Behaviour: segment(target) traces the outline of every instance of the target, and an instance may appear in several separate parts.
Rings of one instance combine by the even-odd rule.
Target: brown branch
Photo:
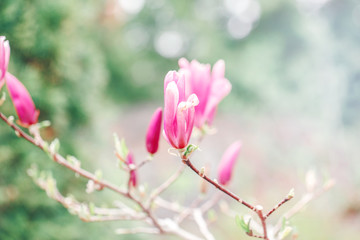
[[[262,212],[262,206],[257,206],[255,211],[258,215],[260,219],[263,229],[263,239],[268,240],[267,233],[266,219]]]
[[[223,192],[230,197],[239,202],[251,210],[254,211],[256,210],[255,207],[243,200],[239,197],[221,185],[215,181],[211,179],[204,174],[200,174],[200,171],[191,163],[190,159],[182,157],[182,160],[184,164],[185,164],[198,175],[204,179],[218,189]]]
[[[265,219],[266,219],[275,211],[281,206],[293,198],[294,197],[289,195],[285,198],[279,203],[275,206],[266,214]]]
[[[125,197],[129,198],[138,204],[141,209],[145,212],[152,221],[155,227],[158,228],[159,232],[162,233],[164,232],[162,228],[150,211],[150,210],[145,207],[140,201],[135,198],[129,193],[124,191],[115,185],[105,180],[100,180],[93,174],[81,168],[74,166],[65,159],[64,157],[57,153],[51,153],[51,156],[54,161],[59,164],[84,177],[95,182],[97,184],[101,186],[109,189]],[[42,151],[47,152],[45,146],[45,142],[40,139],[35,139],[26,133],[14,123],[8,120],[8,119],[4,114],[0,112],[0,118],[8,125],[15,130],[16,135],[23,138],[34,145],[41,149]]]
[[[261,221],[263,229],[263,239],[268,240],[267,234],[266,217],[263,215],[261,206],[254,207],[254,206],[246,202],[236,195],[224,187],[208,177],[204,174],[199,171],[191,162],[188,158],[183,155],[182,156],[182,160],[184,164],[185,164],[199,176],[204,179],[218,189],[224,193],[238,202],[239,202],[248,208],[256,213],[259,217]]]

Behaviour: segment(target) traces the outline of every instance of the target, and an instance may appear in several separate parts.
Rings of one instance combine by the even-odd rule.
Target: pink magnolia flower
[[[129,181],[132,186],[135,187],[137,186],[137,175],[136,170],[131,169],[129,175],[130,173],[130,177]],[[133,164],[135,164],[133,156],[134,155],[130,152],[129,152],[126,158],[126,164],[129,166]]]
[[[10,46],[8,40],[4,40],[6,39],[5,36],[0,36],[0,91],[5,82],[5,78],[4,80],[5,74],[6,74],[10,56]]]
[[[31,97],[29,93],[23,84],[14,76],[8,72],[7,72],[5,76],[6,82],[7,87],[16,111],[19,118],[20,125],[27,127],[34,124],[38,122],[39,110],[37,110]]]
[[[228,95],[231,90],[231,85],[229,81],[224,77],[225,73],[225,64],[223,60],[217,61],[213,67],[212,72],[211,71],[211,66],[208,64],[202,64],[195,60],[193,60],[190,62],[184,58],[181,58],[179,61],[180,71],[185,73],[188,77],[187,88],[187,94],[196,94],[199,100],[199,104],[195,108],[195,127],[201,128],[205,123],[211,125],[218,105],[223,98]]]
[[[185,75],[174,71],[169,71],[164,80],[164,99],[165,103],[164,112],[164,130],[165,136],[167,140],[174,148],[178,149],[182,149],[187,146],[193,129],[195,113],[195,106],[199,105],[199,100],[195,94],[190,95],[186,94]]]
[[[146,138],[146,146],[147,150],[150,154],[154,154],[157,152],[159,144],[160,133],[161,129],[162,115],[162,110],[161,108],[157,108],[152,117],[147,131]]]
[[[242,145],[240,141],[238,141],[233,143],[233,144],[229,146],[223,155],[220,163],[218,169],[218,179],[220,184],[225,185],[231,180],[232,171],[239,153]]]

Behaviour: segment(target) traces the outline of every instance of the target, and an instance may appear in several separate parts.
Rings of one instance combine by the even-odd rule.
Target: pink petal
[[[180,68],[189,68],[190,64],[188,60],[184,58],[180,58],[182,59],[179,59],[178,64]]]
[[[216,111],[217,106],[221,101],[223,98],[227,96],[230,92],[232,87],[230,83],[227,79],[223,78],[224,79],[216,79],[213,83],[211,91],[210,97],[206,106],[206,108],[203,115],[207,122],[211,125],[214,116]]]
[[[4,36],[0,36],[0,90],[4,83],[2,82],[5,75],[6,74],[10,56],[10,48],[9,43]]]
[[[164,130],[171,145],[175,145],[174,139],[176,138],[175,133],[176,129],[174,125],[175,120],[176,116],[177,108],[179,100],[179,94],[178,89],[176,83],[173,81],[167,85],[165,96],[164,117]]]
[[[225,75],[225,64],[224,60],[220,59],[222,60],[219,60],[215,63],[213,67],[212,74],[213,79],[223,79]]]
[[[186,115],[185,115],[187,111],[186,104],[185,102],[181,102],[178,106],[178,108],[176,118],[176,124],[177,128],[176,129],[176,137],[177,141],[176,146],[177,148],[181,149],[187,146],[186,131]]]

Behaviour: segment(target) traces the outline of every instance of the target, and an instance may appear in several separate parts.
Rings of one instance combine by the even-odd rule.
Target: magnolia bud
[[[232,171],[237,158],[240,151],[241,146],[241,142],[237,141],[230,146],[228,148],[225,152],[218,168],[218,179],[220,184],[225,185],[231,180]]]
[[[136,187],[137,183],[137,175],[136,170],[132,169],[131,168],[129,175],[130,173],[130,180],[129,180],[131,185],[134,187]],[[129,152],[126,158],[126,163],[128,166],[133,165],[135,164],[132,152]]]
[[[31,97],[29,93],[25,87],[16,77],[11,74],[7,72],[5,76],[6,82],[7,87],[11,98],[18,116],[20,125],[24,127],[28,127],[38,122],[39,110],[37,110]]]
[[[162,109],[160,108],[158,108],[154,113],[149,124],[146,136],[146,146],[147,150],[150,154],[154,154],[157,152],[158,148],[160,135],[162,118]]]

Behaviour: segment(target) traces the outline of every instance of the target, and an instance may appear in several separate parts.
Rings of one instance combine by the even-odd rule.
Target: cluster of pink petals
[[[154,154],[157,152],[159,144],[159,140],[160,136],[162,119],[162,109],[160,108],[158,108],[154,113],[149,124],[146,136],[146,146],[147,150],[150,154]]]
[[[232,173],[235,163],[240,151],[242,145],[240,141],[237,141],[230,145],[224,153],[218,168],[218,180],[220,184],[224,185],[228,184],[231,179]]]
[[[169,71],[164,80],[164,99],[165,103],[164,112],[164,130],[165,136],[167,140],[173,147],[177,149],[181,149],[185,148],[188,144],[194,126],[195,108],[199,103],[198,97],[194,94],[187,94],[186,90],[185,75],[181,73],[174,71]]]
[[[223,98],[228,95],[232,87],[229,81],[225,77],[225,64],[223,60],[220,60],[215,63],[212,70],[210,64],[202,64],[195,60],[189,61],[182,57],[179,61],[180,72],[184,73],[187,77],[186,83],[187,87],[186,91],[187,95],[194,94],[198,97],[199,103],[195,108],[195,127],[201,128],[205,123],[211,125],[218,105]]]
[[[8,90],[16,111],[19,118],[19,122],[23,127],[28,127],[38,122],[39,110],[37,110],[31,97],[31,96],[23,84],[14,76],[7,71],[10,55],[10,48],[9,43],[4,36],[0,36],[0,90],[6,81],[6,83]]]
[[[130,172],[130,176],[129,183],[134,187],[138,186],[137,185],[137,175],[136,170],[131,169]],[[135,164],[134,159],[132,152],[129,152],[126,158],[126,164],[129,166]]]

